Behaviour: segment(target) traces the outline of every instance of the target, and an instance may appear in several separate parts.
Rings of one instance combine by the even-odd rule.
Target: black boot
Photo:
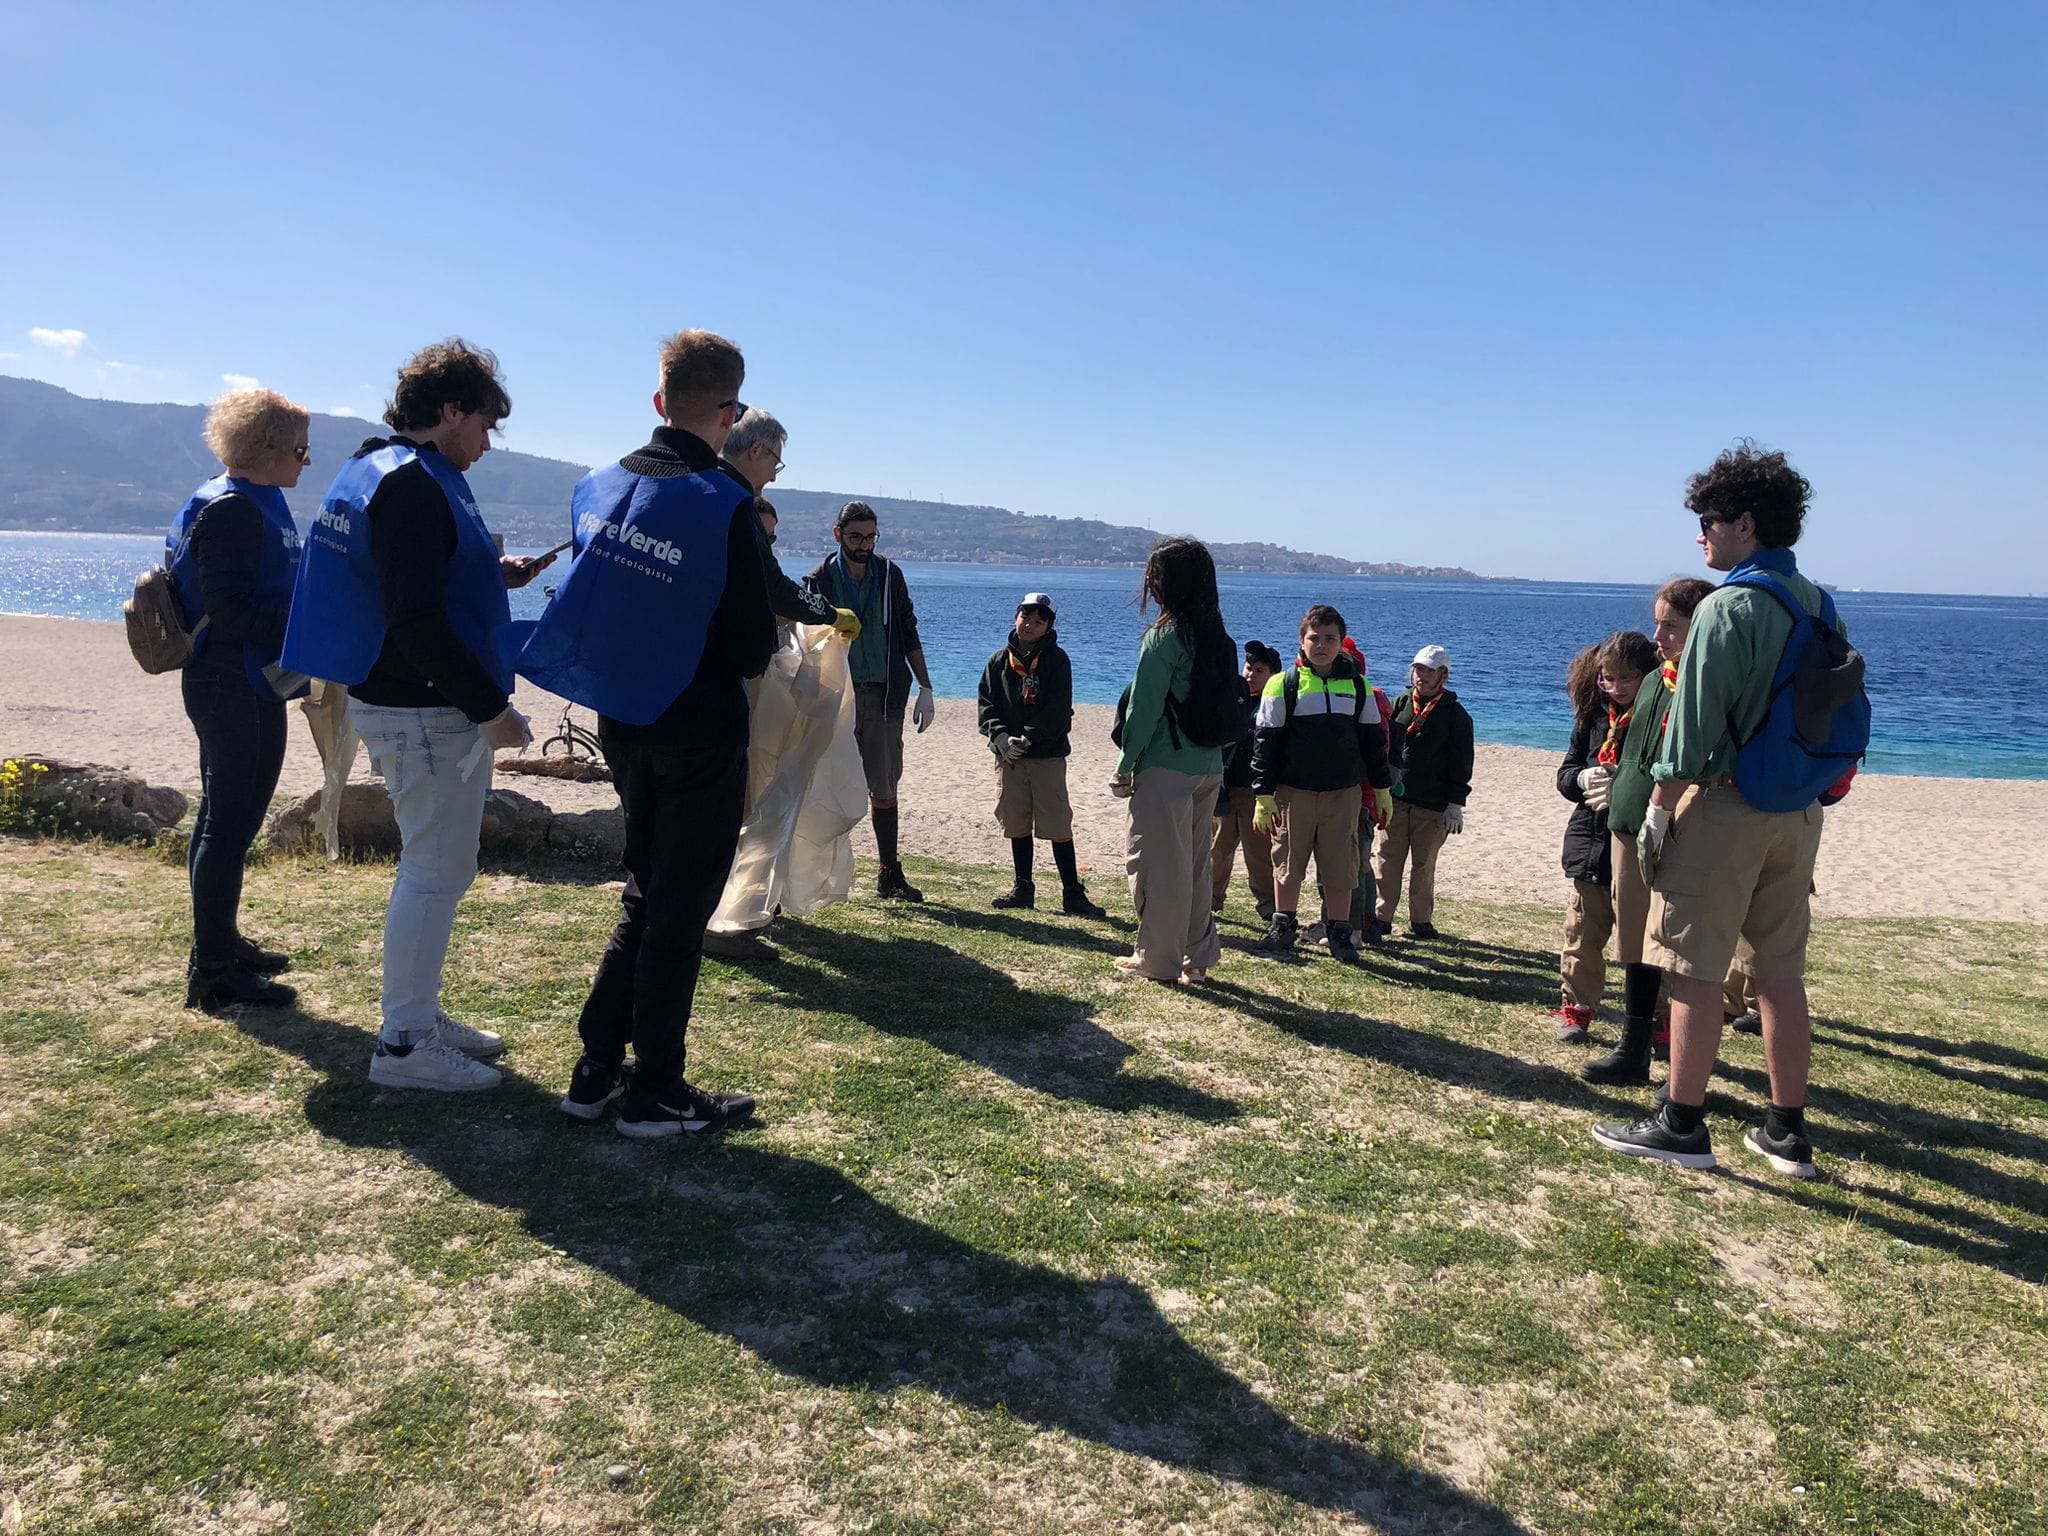
[[[1270,923],[1268,932],[1256,945],[1259,950],[1276,953],[1286,953],[1294,950],[1298,939],[1298,925],[1295,913],[1276,911]]]
[[[237,936],[234,953],[234,963],[247,970],[266,975],[281,973],[291,969],[291,956],[279,951],[266,950],[245,937]]]
[[[1063,888],[1062,910],[1065,915],[1104,919],[1108,913],[1090,899],[1079,875],[1073,842],[1068,840],[1051,843],[1052,850]]]
[[[273,981],[266,976],[233,965],[217,970],[203,970],[195,965],[188,968],[188,991],[184,1006],[217,1015],[248,1007],[286,1007],[295,1002],[296,992],[292,987]]]
[[[992,905],[998,909],[1032,909],[1035,905],[1035,891],[1032,870],[1033,844],[1029,837],[1010,839],[1013,862],[1013,886],[1010,891],[994,899]]]
[[[1625,967],[1624,996],[1627,1011],[1621,1043],[1610,1053],[1582,1064],[1580,1075],[1584,1080],[1599,1084],[1619,1086],[1647,1086],[1654,1033],[1656,1028],[1655,1012],[1662,973],[1657,967],[1635,963]]]

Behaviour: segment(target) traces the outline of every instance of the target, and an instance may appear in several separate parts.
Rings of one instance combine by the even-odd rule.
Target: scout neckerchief
[[[1442,688],[1424,705],[1411,690],[1411,720],[1406,729],[1406,736],[1412,737],[1422,728],[1437,705],[1445,697]]]
[[[1674,694],[1677,684],[1678,664],[1676,660],[1668,660],[1661,663],[1659,675],[1664,687]],[[1668,735],[1670,713],[1667,709],[1660,726],[1660,737]]]
[[[1009,672],[1021,679],[1020,694],[1022,703],[1029,708],[1038,704],[1040,687],[1037,670],[1046,648],[1045,639],[1041,640],[1031,647],[1028,657],[1020,659],[1016,646],[1014,629],[1006,648]]]
[[[1597,763],[1610,765],[1618,763],[1622,738],[1627,729],[1633,713],[1633,707],[1618,714],[1610,702],[1607,709],[1608,727],[1606,738],[1596,757]]]

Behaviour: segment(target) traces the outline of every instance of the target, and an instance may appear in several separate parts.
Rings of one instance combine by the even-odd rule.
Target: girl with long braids
[[[1211,909],[1211,814],[1222,779],[1222,750],[1187,739],[1179,721],[1199,677],[1236,672],[1236,647],[1223,627],[1213,560],[1201,541],[1177,538],[1162,541],[1152,549],[1144,573],[1141,604],[1158,606],[1160,616],[1144,633],[1129,695],[1112,792],[1130,801],[1126,870],[1140,926],[1134,953],[1117,961],[1118,968],[1160,983],[1201,982],[1220,957],[1220,940]]]

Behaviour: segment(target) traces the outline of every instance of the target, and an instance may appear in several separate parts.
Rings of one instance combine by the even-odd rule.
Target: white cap
[[[1018,609],[1038,608],[1055,617],[1057,612],[1055,604],[1049,594],[1042,592],[1027,592],[1019,602]]]
[[[1432,644],[1423,646],[1416,654],[1411,665],[1434,669],[1448,670],[1450,666],[1450,657],[1448,651],[1440,645]]]

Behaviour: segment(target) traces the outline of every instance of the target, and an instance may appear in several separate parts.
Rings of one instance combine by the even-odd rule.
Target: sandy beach
[[[1865,776],[1845,804],[1829,812],[1818,872],[1817,913],[1835,915],[1957,917],[2048,923],[2048,843],[2031,832],[2048,820],[2048,781]],[[151,678],[135,667],[118,624],[0,615],[0,757],[31,752],[124,768],[155,782],[192,790],[197,780],[197,750],[174,674]],[[1554,788],[1555,758],[1532,748],[1482,745],[1464,836],[1449,840],[1439,870],[1444,897],[1563,903],[1567,890],[1558,855],[1568,808]],[[931,731],[907,736],[901,837],[906,853],[1008,867],[1008,848],[994,822],[993,759],[975,728],[972,700],[942,700]],[[1070,780],[1080,863],[1098,876],[1122,873],[1124,807],[1106,789],[1114,761],[1108,707],[1083,705],[1077,712]],[[610,787],[523,776],[502,781],[561,810],[614,804]],[[295,718],[280,790],[301,794],[320,783],[319,760],[305,729]],[[522,683],[517,700],[542,736],[553,733],[562,703]],[[855,835],[859,851],[873,852],[866,829]]]

